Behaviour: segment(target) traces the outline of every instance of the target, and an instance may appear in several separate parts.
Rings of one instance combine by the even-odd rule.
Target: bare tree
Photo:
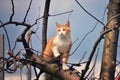
[[[49,16],[55,16],[68,13],[72,11],[70,11],[54,15],[48,15],[49,11],[50,0],[46,0],[44,14],[43,16],[38,18],[39,19],[36,19],[35,23],[31,24],[27,23],[26,19],[28,15],[30,8],[31,10],[31,5],[33,0],[31,0],[28,8],[22,22],[16,21],[13,20],[13,18],[15,14],[14,6],[14,2],[15,1],[11,0],[12,6],[12,13],[9,20],[8,21],[3,23],[1,20],[0,23],[1,21],[0,28],[4,27],[3,28],[7,27],[6,26],[6,25],[15,24],[16,26],[20,25],[25,27],[25,28],[18,38],[16,38],[15,45],[13,48],[14,49],[11,49],[11,45],[9,45],[9,49],[6,53],[10,56],[8,57],[10,58],[0,57],[1,63],[4,63],[4,70],[2,67],[1,70],[7,71],[9,73],[14,73],[18,68],[19,67],[26,66],[28,64],[32,65],[34,67],[38,67],[36,68],[40,69],[40,73],[38,74],[36,74],[36,79],[38,80],[41,73],[45,72],[49,74],[53,75],[53,76],[63,80],[64,79],[79,80],[79,76],[76,72],[75,69],[67,71],[64,72],[61,68],[61,70],[58,69],[60,68],[53,64],[50,64],[44,61],[42,57],[36,54],[35,52],[37,52],[37,51],[31,48],[29,43],[32,35],[37,33],[31,30],[31,28],[38,23],[37,22],[37,21],[43,18],[43,41],[42,39],[43,43],[43,49],[45,48],[46,42],[47,25],[48,19]],[[21,42],[23,45],[24,49],[26,53],[24,55],[21,51],[17,53],[14,52],[15,47],[17,42]],[[23,57],[25,58],[22,58],[18,55],[23,54]],[[8,36],[7,40],[8,38],[8,43],[10,43],[9,38]],[[65,76],[67,75],[68,77]],[[7,32],[6,33],[7,35]],[[74,77],[75,76],[77,77]]]
[[[19,68],[21,68],[27,64],[28,64],[34,67],[35,74],[36,76],[36,80],[38,80],[40,76],[43,72],[47,72],[45,73],[52,75],[51,80],[56,80],[54,79],[61,80],[82,80],[89,79],[89,76],[93,70],[93,69],[95,66],[97,58],[97,56],[96,55],[95,60],[93,66],[91,70],[89,68],[93,58],[94,58],[96,50],[99,44],[104,37],[105,36],[104,52],[103,57],[103,63],[101,69],[101,74],[100,79],[102,80],[104,79],[104,75],[108,74],[105,79],[106,80],[113,80],[115,71],[116,53],[117,49],[118,35],[118,29],[120,25],[119,21],[120,15],[119,11],[120,6],[120,2],[116,0],[110,0],[109,7],[108,17],[108,21],[107,24],[105,24],[90,13],[82,6],[78,0],[75,0],[75,1],[79,6],[81,8],[90,16],[96,20],[98,24],[98,22],[104,26],[103,29],[103,30],[97,39],[91,51],[89,56],[88,61],[82,62],[81,62],[85,55],[84,54],[81,60],[77,63],[68,63],[70,67],[70,70],[65,71],[61,69],[61,67],[57,62],[56,64],[57,58],[52,59],[51,61],[47,62],[43,59],[41,55],[45,48],[47,40],[47,30],[48,18],[64,14],[73,12],[73,10],[53,15],[52,15],[49,13],[50,5],[51,0],[45,0],[45,4],[43,16],[42,17],[38,17],[33,24],[27,23],[26,19],[31,8],[32,2],[34,0],[30,0],[30,2],[27,10],[23,19],[23,21],[14,21],[13,18],[15,14],[15,7],[14,2],[15,1],[11,0],[12,8],[12,15],[11,13],[9,20],[6,22],[2,22],[0,19],[0,28],[4,28],[4,29],[7,35],[8,34],[5,27],[8,25],[14,24],[16,26],[20,25],[25,27],[24,28],[24,29],[20,35],[16,39],[15,44],[13,48],[11,48],[9,37],[7,37],[9,48],[6,53],[6,54],[10,56],[8,58],[4,57],[0,57],[0,63],[4,63],[4,69],[2,68],[0,68],[1,71],[5,71],[9,73],[13,73]],[[36,25],[37,25],[37,21],[41,19],[43,19],[42,30],[42,50],[40,55],[40,52],[34,49],[30,46],[30,41],[32,38],[33,34],[36,34],[36,31],[32,31],[32,29],[30,29]],[[72,55],[77,51],[81,44],[87,36],[88,35],[93,32],[96,27],[97,24],[96,24],[91,31],[86,34],[71,55]],[[21,51],[15,53],[14,51],[17,42],[19,42],[24,45],[23,46],[24,53]],[[76,66],[80,67],[81,64],[86,64],[85,67],[81,72],[74,69],[74,66]],[[37,73],[35,68],[41,69],[39,73]],[[18,55],[22,55],[22,57],[20,56]],[[91,71],[88,72],[88,69],[89,70]]]
[[[115,70],[116,64],[116,60],[117,50],[118,42],[119,30],[117,29],[115,30],[114,30],[106,34],[105,37],[104,47],[102,61],[101,71],[100,76],[100,80],[114,80]],[[120,16],[118,16],[120,13],[120,1],[115,0],[111,0],[109,1],[108,10],[108,21],[111,20],[106,26],[105,28],[106,30],[120,26]],[[115,19],[112,19],[113,18]]]
[[[49,13],[50,4],[51,0],[46,0],[45,4],[44,13],[43,17],[44,15],[43,22],[42,35],[42,50],[43,52],[46,46],[47,40],[47,26]]]

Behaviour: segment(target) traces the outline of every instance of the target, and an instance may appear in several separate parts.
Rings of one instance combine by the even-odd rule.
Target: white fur
[[[68,51],[69,48],[72,42],[70,34],[70,32],[68,32],[65,30],[63,29],[65,28],[61,28],[57,30],[57,35],[54,40],[53,42],[55,46],[56,46],[58,47],[53,50],[57,49],[56,50],[55,53],[57,51],[59,51],[59,53],[66,53],[64,52]],[[53,53],[54,53],[54,52],[53,52]]]
[[[72,45],[71,35],[70,37],[70,32],[68,32],[62,28],[61,28],[57,30],[57,35],[54,40],[53,42],[54,46],[52,49],[54,57],[55,56],[56,57],[60,56],[60,53],[66,53],[70,48],[71,43]],[[67,70],[70,68],[66,65],[67,64],[63,62],[62,64],[62,68],[63,70]]]
[[[65,64],[67,63],[63,63],[62,65],[62,69],[65,70],[69,70],[69,67]]]
[[[60,55],[60,53],[64,53],[69,50],[70,46],[72,42],[71,37],[64,38],[62,37],[56,36],[55,40],[53,42],[55,46],[54,46],[52,50],[55,57],[61,56]],[[70,68],[66,65],[67,64],[63,62],[62,65],[62,69],[64,70],[68,70]]]
[[[69,50],[70,46],[72,42],[71,38],[62,38],[58,36],[57,35],[53,42],[55,46],[54,46],[52,50],[53,50],[53,54],[57,54],[59,52],[60,53],[64,53]]]
[[[67,31],[63,28],[59,28],[57,32],[57,35],[60,37],[67,37],[68,35],[67,36]]]
[[[56,58],[57,57],[61,55],[60,54],[57,46],[55,46],[52,48],[53,54]]]

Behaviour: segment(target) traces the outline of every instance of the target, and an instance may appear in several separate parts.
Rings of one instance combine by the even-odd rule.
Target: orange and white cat
[[[44,59],[48,61],[53,58],[55,57],[59,57],[60,56],[62,64],[62,69],[64,70],[68,70],[69,68],[66,64],[67,61],[69,56],[70,50],[72,45],[72,41],[70,33],[70,23],[68,20],[66,24],[62,24],[56,23],[57,30],[56,28],[57,32],[56,36],[52,36],[48,42],[44,51],[43,55]]]

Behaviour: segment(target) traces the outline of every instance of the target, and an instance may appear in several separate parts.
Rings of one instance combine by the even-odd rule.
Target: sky
[[[55,35],[56,33],[56,27],[55,23],[57,22],[61,24],[67,23],[68,17],[70,21],[71,33],[72,38],[73,42],[75,41],[75,42],[72,47],[71,54],[76,48],[76,47],[87,33],[92,30],[95,25],[97,21],[87,14],[75,1],[76,0],[51,0],[50,9],[49,14],[52,15],[69,11],[73,10],[73,12],[71,13],[66,14],[58,16],[50,17],[49,16],[48,23],[48,29],[47,36],[49,40],[50,36]],[[95,42],[99,36],[103,26],[99,23],[98,22],[97,26],[93,32],[87,36],[81,45],[78,49],[73,55],[69,57],[69,61],[67,62],[75,63],[73,62],[78,63],[79,61],[83,56],[86,51],[86,54],[83,60],[84,61],[88,60],[88,58]],[[103,17],[104,11],[108,3],[108,0],[78,0],[86,10],[96,17],[98,19],[99,19],[101,22]],[[42,16],[44,8],[45,0],[33,0],[33,2],[31,8],[27,17],[27,21],[28,23],[33,24],[37,18]],[[15,15],[13,16],[13,20],[19,21],[22,22],[26,12],[26,11],[30,2],[30,0],[14,0],[15,6]],[[10,0],[0,0],[0,20],[3,22],[7,22],[9,19],[12,12],[11,8],[11,4]],[[39,28],[36,34],[32,36],[32,47],[37,50],[40,51],[41,51],[41,45],[42,19],[40,19],[38,24],[33,27],[32,30],[36,30],[39,25]],[[14,47],[14,43],[16,39],[21,33],[24,29],[24,27],[22,26],[8,25],[10,26],[5,26],[8,31],[10,37],[11,45],[12,49]],[[100,66],[101,62],[101,57],[103,49],[103,39],[100,44],[100,51],[98,55],[99,56],[97,62]],[[16,49],[15,52],[17,52],[23,47],[21,43],[17,43]],[[104,21],[103,21],[106,25],[107,15],[107,10],[105,14]],[[8,49],[6,37],[5,38],[5,50],[7,50]],[[5,34],[3,28],[0,28],[0,34]],[[118,54],[117,59],[119,59],[120,55],[120,48],[118,48]],[[79,70],[84,67],[80,66],[82,67],[78,68]],[[79,40],[76,41],[76,39],[77,39]],[[99,70],[98,72],[95,73],[99,73]],[[99,66],[98,66],[99,68],[101,67]],[[120,45],[120,40],[119,43]],[[8,80],[10,79],[5,79]]]

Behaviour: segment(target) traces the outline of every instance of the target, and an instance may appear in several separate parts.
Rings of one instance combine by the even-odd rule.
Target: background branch
[[[11,46],[10,41],[8,34],[8,33],[5,27],[3,25],[3,28],[5,32],[7,38],[9,49],[10,50],[11,50]],[[3,24],[1,20],[0,19],[0,23]]]
[[[72,55],[78,50],[82,43],[88,35],[94,31],[97,26],[98,22],[97,22],[93,28],[91,29],[93,30],[91,30],[87,33],[85,35],[82,39],[78,45],[75,49],[76,50],[72,50],[74,51],[69,55],[71,56]]]
[[[95,52],[98,45],[101,40],[103,39],[104,35],[114,30],[116,30],[120,27],[116,26],[118,27],[114,27],[110,29],[109,29],[102,33],[101,34],[97,40],[96,41],[93,47],[92,52],[91,52],[87,63],[84,70],[83,71],[81,75],[81,80],[83,80],[85,75],[89,68],[90,64]]]
[[[12,13],[10,17],[10,20],[9,21],[11,22],[13,18],[15,10],[14,12],[14,4],[13,0],[11,0],[12,6]]]
[[[99,22],[103,25],[105,26],[105,24],[94,16],[85,9],[78,1],[79,0],[75,0],[78,5],[89,15]]]
[[[7,22],[6,22],[0,25],[0,28],[10,24],[15,24],[16,26],[19,25],[27,27],[33,27],[29,24],[20,22],[14,21],[9,21]]]
[[[32,0],[31,0],[27,11],[23,21],[23,24],[25,22],[30,9],[32,2]]]
[[[43,20],[42,33],[42,52],[43,52],[46,46],[47,40],[47,25],[48,21],[49,9],[51,0],[46,0],[45,5],[44,12],[43,17],[44,15]]]

